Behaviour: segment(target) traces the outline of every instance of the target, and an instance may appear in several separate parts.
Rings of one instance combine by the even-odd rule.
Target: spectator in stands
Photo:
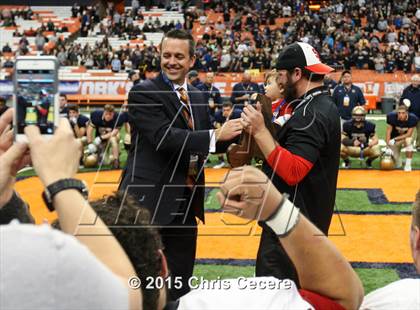
[[[89,118],[85,116],[79,112],[79,107],[75,104],[68,106],[68,116],[69,121],[74,133],[75,137],[78,138],[86,137],[86,129],[89,123]]]
[[[116,73],[119,72],[120,72],[121,68],[121,62],[117,54],[114,54],[113,59],[111,62],[111,70]]]
[[[11,57],[5,57],[5,59],[2,65],[3,68],[12,68],[14,67],[14,63],[11,59]]]
[[[47,23],[47,31],[51,32],[55,31],[55,26],[51,19],[49,19]]]
[[[386,59],[385,72],[388,73],[394,73],[396,69],[396,65],[392,55],[391,54],[387,54],[389,55],[386,55]]]
[[[235,84],[232,90],[231,98],[230,99],[235,108],[243,108],[244,105],[249,103],[251,95],[259,92],[259,87],[257,83],[252,82],[252,79],[251,74],[245,72],[242,77],[242,81],[239,83]]]
[[[300,40],[312,44],[321,51],[321,56],[327,64],[341,66],[348,70],[352,67],[375,69],[377,63],[377,72],[392,72],[399,70],[410,72],[415,69],[412,65],[419,42],[417,23],[411,21],[417,11],[416,4],[409,2],[402,10],[399,5],[390,7],[368,1],[364,7],[355,2],[347,2],[342,11],[337,12],[335,4],[324,7],[318,12],[312,12],[304,2],[292,7],[269,3],[259,4],[260,10],[250,1],[246,1],[241,5],[234,3],[223,8],[221,4],[218,9],[224,13],[225,25],[209,25],[203,36],[204,47],[211,46],[211,52],[200,54],[196,63],[205,62],[204,68],[196,67],[194,69],[216,71],[215,69],[238,72],[247,68],[259,68],[259,58],[257,50],[264,46],[265,59],[275,55],[281,47],[291,42]],[[108,10],[109,16],[101,22],[97,8],[93,6],[92,8],[80,7],[82,36],[95,36],[95,26],[99,24],[99,33],[106,35],[132,39],[144,37],[141,29],[137,26],[133,26],[134,19],[142,20],[142,14],[139,9],[137,16],[131,17],[132,11],[116,13],[114,9]],[[165,24],[149,18],[144,24],[143,31],[167,31],[176,27],[175,22]],[[293,18],[283,25],[268,29],[267,24],[275,25],[275,18],[282,15],[287,15],[290,7]],[[184,15],[185,29],[191,29],[193,21],[201,14],[189,9]],[[248,30],[252,35],[251,39],[242,40],[237,34]],[[23,56],[29,52],[28,45],[22,45],[18,50]],[[110,65],[112,59],[105,59],[104,64],[100,63],[96,68],[104,68]],[[230,17],[229,8],[237,12],[232,24],[229,23]],[[148,66],[147,71],[158,71],[159,65]],[[367,25],[361,25],[361,17],[367,17]],[[26,33],[34,36],[37,32],[33,29]],[[216,36],[220,40],[215,45],[211,44]],[[274,66],[266,63],[262,66],[266,69]],[[378,28],[383,29],[387,25],[387,29],[373,34]],[[227,31],[217,34],[224,26]],[[120,61],[124,62],[126,58],[120,57]],[[73,61],[68,61],[70,65],[75,65]],[[245,23],[241,21],[242,17],[246,18]],[[265,26],[264,31],[257,30]],[[86,55],[80,50],[79,55]],[[229,59],[230,54],[235,55]],[[242,59],[239,55],[246,56]],[[387,49],[395,45],[395,48]]]
[[[29,44],[29,42],[26,36],[27,35],[23,35],[19,41],[19,45],[23,45],[28,46]]]
[[[60,65],[63,66],[65,66],[67,63],[67,53],[64,47],[60,47],[59,51],[56,55]]]
[[[118,119],[118,115],[115,111],[114,106],[107,104],[103,110],[97,110],[92,112],[90,116],[90,120],[89,125],[87,128],[87,141],[89,144],[94,143],[99,149],[99,154],[101,158],[105,153],[108,142],[111,146],[112,156],[108,156],[112,164],[115,169],[119,168],[119,130],[122,125],[122,121]]]
[[[76,3],[74,3],[71,9],[72,14],[72,18],[76,18],[78,15],[79,11],[78,4]]]
[[[127,56],[123,56],[122,66],[124,71],[129,72],[132,70],[132,63],[129,57],[129,55],[125,55]]]
[[[38,51],[43,51],[45,43],[47,42],[46,38],[44,37],[40,31],[39,30],[35,38],[35,44]]]
[[[136,17],[138,13],[138,11],[140,7],[139,1],[137,0],[132,0],[131,3],[131,12],[132,17]]]
[[[350,120],[352,116],[352,111],[355,106],[361,105],[365,105],[366,101],[360,88],[352,83],[352,76],[350,71],[344,70],[341,76],[341,84],[335,88],[332,96],[334,101],[338,108],[339,113],[341,120],[341,126],[345,120],[346,121]]]
[[[413,61],[415,69],[416,74],[417,73],[420,73],[420,51],[417,51],[415,54],[414,61]]]
[[[8,43],[7,43],[3,46],[2,51],[4,53],[11,53],[12,51],[12,50]]]
[[[140,82],[140,77],[138,72],[133,70],[129,72],[128,76],[129,80],[133,83],[133,87],[134,86]]]
[[[420,75],[416,74],[411,77],[411,84],[404,89],[400,99],[400,105],[404,104],[408,107],[408,111],[416,116],[420,121]],[[418,151],[420,151],[420,122],[418,121],[416,127],[416,146]]]
[[[376,72],[380,73],[384,73],[385,71],[385,59],[382,55],[378,53],[376,57],[373,59],[374,63],[374,67]]]
[[[223,72],[227,72],[229,70],[231,63],[231,55],[228,49],[224,49],[222,53],[221,59],[220,62],[219,71]]]
[[[209,109],[209,113],[211,122],[213,123],[215,115],[215,113],[222,105],[222,98],[220,92],[220,90],[215,86],[214,85],[214,73],[212,72],[208,72],[207,74],[206,72],[206,77],[204,83],[198,85],[197,88],[203,92],[204,98],[204,102],[208,103]]]
[[[405,147],[406,161],[404,171],[412,171],[411,164],[413,153],[412,136],[418,120],[416,116],[408,112],[407,106],[403,104],[404,105],[399,105],[396,112],[392,112],[387,115],[386,144],[392,149],[396,168],[400,168],[402,165],[402,161],[400,155],[402,147]]]
[[[343,127],[341,145],[341,157],[344,161],[345,168],[350,168],[350,161],[349,157],[354,157],[362,159],[366,158],[366,168],[372,168],[372,161],[380,156],[380,149],[378,143],[378,138],[375,131],[375,124],[366,120],[366,110],[361,106],[357,106],[353,108],[352,115],[352,120],[344,122]]]

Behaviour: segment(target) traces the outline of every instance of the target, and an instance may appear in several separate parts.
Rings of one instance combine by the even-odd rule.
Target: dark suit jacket
[[[193,113],[195,130],[190,130],[182,113],[182,106],[172,86],[160,75],[154,79],[138,84],[131,89],[128,99],[129,108],[128,109],[129,121],[132,128],[132,141],[133,145],[127,160],[127,167],[120,188],[129,192],[151,211],[153,224],[165,225],[171,223],[177,213],[183,214],[192,208],[200,219],[204,221],[204,171],[203,162],[209,150],[210,139],[209,130],[211,125],[208,114],[208,105],[204,100],[201,92],[192,86],[188,84],[188,93]],[[186,183],[190,158],[191,154],[199,155],[199,173],[196,179],[196,185],[193,189],[191,195],[184,196],[189,190]]]

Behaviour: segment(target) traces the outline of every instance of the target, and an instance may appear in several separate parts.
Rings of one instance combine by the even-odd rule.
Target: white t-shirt
[[[47,225],[38,226],[14,222],[8,225],[0,225],[0,309],[113,309],[128,309],[128,290],[122,281],[92,254],[87,247],[82,244],[74,237],[53,229]]]
[[[420,309],[420,279],[403,279],[394,282],[384,287],[378,289],[366,295],[360,308],[366,310],[370,309],[399,310],[397,309],[411,310]]]
[[[280,280],[273,277],[255,277],[249,278],[242,277],[235,279],[226,279],[210,281],[199,281],[200,287],[192,291],[180,299],[179,310],[184,309],[198,309],[202,310],[209,309],[238,309],[242,310],[249,309],[310,309],[314,309],[311,305],[302,298],[297,289],[295,283],[291,280]]]

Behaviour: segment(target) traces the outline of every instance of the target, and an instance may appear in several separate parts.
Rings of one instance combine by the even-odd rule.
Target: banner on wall
[[[403,91],[410,83],[400,83],[396,82],[392,83],[386,82],[384,84],[384,93],[387,97],[388,96],[400,97]]]
[[[60,81],[59,86],[59,92],[65,94],[97,95],[124,95],[128,93],[133,85],[132,81],[127,81],[122,81]],[[4,95],[7,96],[12,95],[14,90],[12,81],[0,81],[0,95]]]
[[[113,80],[109,81],[99,80],[90,80],[76,81],[62,80],[59,84],[59,92],[65,94],[97,95],[127,95],[133,85],[132,81],[122,80]],[[382,95],[388,96],[400,96],[404,88],[410,84],[408,83],[392,82],[386,82],[382,83],[378,82],[353,83],[360,87],[365,95],[377,96],[379,100]],[[0,96],[8,96],[13,94],[13,82],[9,80],[0,80]],[[215,86],[220,89],[222,96],[229,96],[232,89],[236,82],[228,82],[215,82]]]
[[[133,85],[132,81],[95,81],[81,81],[79,85],[79,94],[84,95],[123,95],[128,94]]]

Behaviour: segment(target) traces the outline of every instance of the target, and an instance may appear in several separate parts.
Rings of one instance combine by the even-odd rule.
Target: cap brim
[[[327,65],[322,63],[317,63],[319,64],[316,64],[304,67],[306,68],[306,69],[316,74],[327,74],[335,70],[331,67]]]

